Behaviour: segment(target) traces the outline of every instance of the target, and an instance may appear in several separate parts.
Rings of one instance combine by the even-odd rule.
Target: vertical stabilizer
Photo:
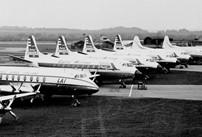
[[[163,43],[162,48],[168,49],[169,48],[173,48],[173,45],[171,44],[168,36],[165,36],[164,39]]]
[[[87,53],[91,52],[95,52],[96,51],[96,47],[95,47],[91,36],[89,35],[87,36],[86,37],[84,43],[84,44],[82,52]]]
[[[138,36],[135,36],[133,41],[132,48],[133,49],[146,49],[143,45],[142,47],[142,43],[141,45],[140,40]]]
[[[57,41],[56,50],[55,52],[55,56],[64,55],[68,55],[70,51],[67,46],[65,39],[65,37],[64,36],[60,36]]]
[[[115,38],[115,40],[113,50],[117,51],[118,50],[124,50],[124,46],[122,42],[122,39],[120,35],[117,35]]]
[[[32,58],[39,58],[40,53],[41,54],[39,50],[38,49],[35,38],[32,34],[31,37],[30,35],[27,41],[27,45],[25,53],[25,59]]]

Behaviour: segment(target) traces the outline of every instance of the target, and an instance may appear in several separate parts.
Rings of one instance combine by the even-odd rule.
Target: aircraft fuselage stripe
[[[69,77],[55,76],[36,75],[31,75],[27,74],[29,75],[22,74],[0,73],[0,81],[18,82],[29,83],[44,83],[49,84],[47,83],[56,84],[66,84],[70,83],[68,82],[69,80],[74,81],[77,83],[79,83],[75,81],[81,81],[91,84],[89,85],[93,85],[91,83],[83,79],[78,79]]]

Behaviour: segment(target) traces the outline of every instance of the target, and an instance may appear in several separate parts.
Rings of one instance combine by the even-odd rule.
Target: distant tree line
[[[145,37],[154,36],[160,36],[165,37],[163,36],[167,35],[175,40],[192,40],[196,38],[196,37],[201,38],[202,38],[202,31],[190,31],[185,29],[177,30],[172,30],[153,32],[154,33],[138,28],[131,28],[119,27],[106,29],[96,30],[86,30],[70,29],[62,28],[58,29],[54,28],[36,28],[16,27],[0,27],[0,41],[26,41],[27,39],[30,35],[34,35],[38,42],[39,41],[56,41],[57,39],[60,35],[64,35],[67,41],[77,41],[82,40],[84,35],[82,34],[91,35],[93,39],[93,40],[97,40],[102,36],[100,35],[104,35],[111,40],[114,41],[116,35],[119,34],[121,35],[123,40],[132,40],[134,37],[136,35],[140,37],[140,39],[144,39]]]

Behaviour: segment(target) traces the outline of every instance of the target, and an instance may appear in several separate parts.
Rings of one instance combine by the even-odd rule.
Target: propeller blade
[[[20,91],[21,86],[22,88],[23,83],[21,82],[18,88],[19,93]]]
[[[31,98],[30,103],[33,103],[34,98]]]
[[[11,82],[10,85],[12,87],[13,91],[12,90],[13,93],[17,92],[15,93],[20,93],[20,87],[21,89],[23,82],[22,84],[22,81],[17,89]]]
[[[36,90],[36,86],[31,85],[32,89],[33,87],[33,92],[38,93],[40,93],[40,91],[39,91],[41,87],[41,84],[39,84],[37,89]]]
[[[0,125],[2,122],[2,117],[0,117]]]
[[[9,112],[17,121],[18,119],[18,118],[14,112],[10,111]]]
[[[10,86],[12,87],[12,92],[14,93],[16,90],[15,86],[11,83],[10,82]]]
[[[7,107],[5,108],[9,108],[12,104],[16,98],[16,94],[10,101]]]
[[[38,93],[40,93],[40,91],[39,91],[41,87],[41,84],[40,84],[35,92]]]

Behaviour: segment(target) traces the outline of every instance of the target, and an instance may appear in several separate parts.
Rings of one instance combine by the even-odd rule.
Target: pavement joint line
[[[104,125],[103,118],[103,116],[102,111],[100,107],[98,107],[98,118],[100,125],[100,130],[102,137],[106,137],[106,129]]]
[[[81,136],[83,137],[87,137],[87,135],[85,133],[85,124],[87,120],[86,118],[81,118]],[[86,114],[86,110],[85,113],[84,111],[82,111]],[[83,115],[83,114],[82,113],[82,115]]]

